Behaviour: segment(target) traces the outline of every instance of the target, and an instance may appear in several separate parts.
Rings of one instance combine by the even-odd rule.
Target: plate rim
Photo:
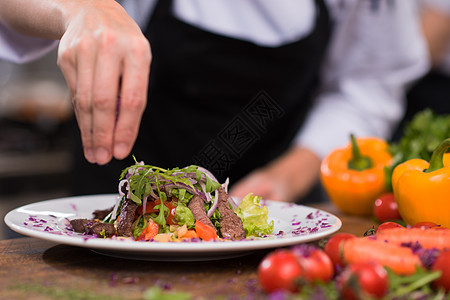
[[[165,243],[151,242],[140,242],[125,240],[100,239],[86,238],[79,236],[70,236],[60,235],[43,231],[34,230],[23,225],[16,224],[12,219],[15,214],[22,214],[21,210],[26,210],[37,205],[46,205],[57,202],[76,201],[93,198],[100,199],[111,198],[111,204],[118,194],[97,194],[95,195],[88,195],[64,197],[45,200],[27,204],[16,208],[8,212],[4,217],[4,221],[8,227],[19,234],[61,244],[99,250],[117,251],[135,253],[148,253],[149,256],[155,253],[159,253],[164,252],[170,255],[183,253],[190,254],[213,253],[225,253],[263,250],[284,247],[318,240],[337,232],[342,226],[342,221],[332,213],[319,209],[300,204],[279,202],[268,200],[262,200],[262,202],[280,206],[285,205],[291,207],[292,206],[322,213],[333,219],[335,223],[322,231],[296,236],[250,240],[223,242],[197,242],[199,243],[185,242],[178,243],[172,242]]]

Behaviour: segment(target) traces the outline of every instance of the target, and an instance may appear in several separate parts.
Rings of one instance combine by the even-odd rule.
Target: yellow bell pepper
[[[342,212],[353,215],[367,216],[372,214],[374,202],[381,194],[387,191],[385,181],[385,175],[384,168],[391,163],[392,158],[388,150],[388,144],[383,140],[375,137],[359,138],[357,139],[351,134],[351,142],[347,147],[334,150],[324,158],[321,164],[321,182],[332,203],[338,207]]]
[[[419,222],[433,222],[444,227],[450,228],[450,153],[445,154],[450,147],[450,138],[448,138],[437,147],[433,153],[429,163],[421,159],[415,159],[409,160],[397,166],[394,170],[392,177],[392,182],[393,190],[400,214],[407,224],[413,225]]]

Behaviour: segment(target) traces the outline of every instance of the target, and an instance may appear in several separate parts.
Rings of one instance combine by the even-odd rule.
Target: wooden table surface
[[[97,300],[108,299],[145,299],[144,295],[154,286],[168,292],[181,292],[190,294],[193,299],[266,299],[258,284],[256,273],[258,264],[269,251],[259,251],[237,258],[205,262],[164,262],[142,261],[114,258],[98,254],[88,249],[58,244],[33,238],[25,237],[0,241],[0,299],[93,299]],[[337,215],[342,220],[343,225],[339,232],[348,232],[361,237],[366,230],[375,225],[370,218],[362,218],[343,215],[329,204],[311,205]]]

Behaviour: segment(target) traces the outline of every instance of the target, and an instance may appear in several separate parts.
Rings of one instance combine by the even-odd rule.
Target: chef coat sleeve
[[[10,29],[0,22],[0,59],[16,63],[25,63],[41,57],[48,53],[57,46],[58,42],[59,41],[36,38],[20,34]]]
[[[0,22],[0,59],[16,63],[25,63],[40,58],[52,50],[57,46],[59,41],[36,38],[20,34],[10,29]],[[148,23],[156,2],[155,0],[138,1],[130,0],[123,0],[119,2],[127,12],[137,23],[143,29]]]
[[[337,19],[332,40],[323,71],[322,82],[319,94],[305,123],[295,139],[296,144],[309,149],[322,158],[335,148],[345,146],[350,140],[350,132],[358,137],[373,136],[389,139],[398,122],[403,115],[406,103],[404,96],[405,89],[416,79],[425,74],[429,67],[429,61],[425,41],[421,33],[418,19],[417,8],[412,1],[378,1],[379,5],[375,8],[370,6],[373,1],[354,1],[355,5],[349,8]]]
[[[438,11],[446,14],[450,14],[450,1],[448,0],[423,0],[422,6],[423,4],[425,7],[429,7],[434,9]]]

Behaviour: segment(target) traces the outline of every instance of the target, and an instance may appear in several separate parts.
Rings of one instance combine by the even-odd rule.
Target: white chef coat
[[[404,111],[403,88],[428,70],[429,65],[426,47],[418,21],[417,7],[414,0],[326,0],[334,24],[333,33],[322,74],[322,85],[313,107],[304,125],[293,142],[308,148],[322,158],[333,149],[349,143],[349,134],[354,133],[357,137],[374,136],[388,138]],[[274,47],[295,41],[305,36],[312,30],[316,12],[313,0],[174,0],[174,15],[183,21],[203,29],[219,34],[249,41],[265,47]],[[0,23],[0,58],[8,59],[17,62],[32,59],[48,51],[55,42],[33,39],[12,33]],[[143,29],[148,23],[155,0],[123,0],[119,2]]]

